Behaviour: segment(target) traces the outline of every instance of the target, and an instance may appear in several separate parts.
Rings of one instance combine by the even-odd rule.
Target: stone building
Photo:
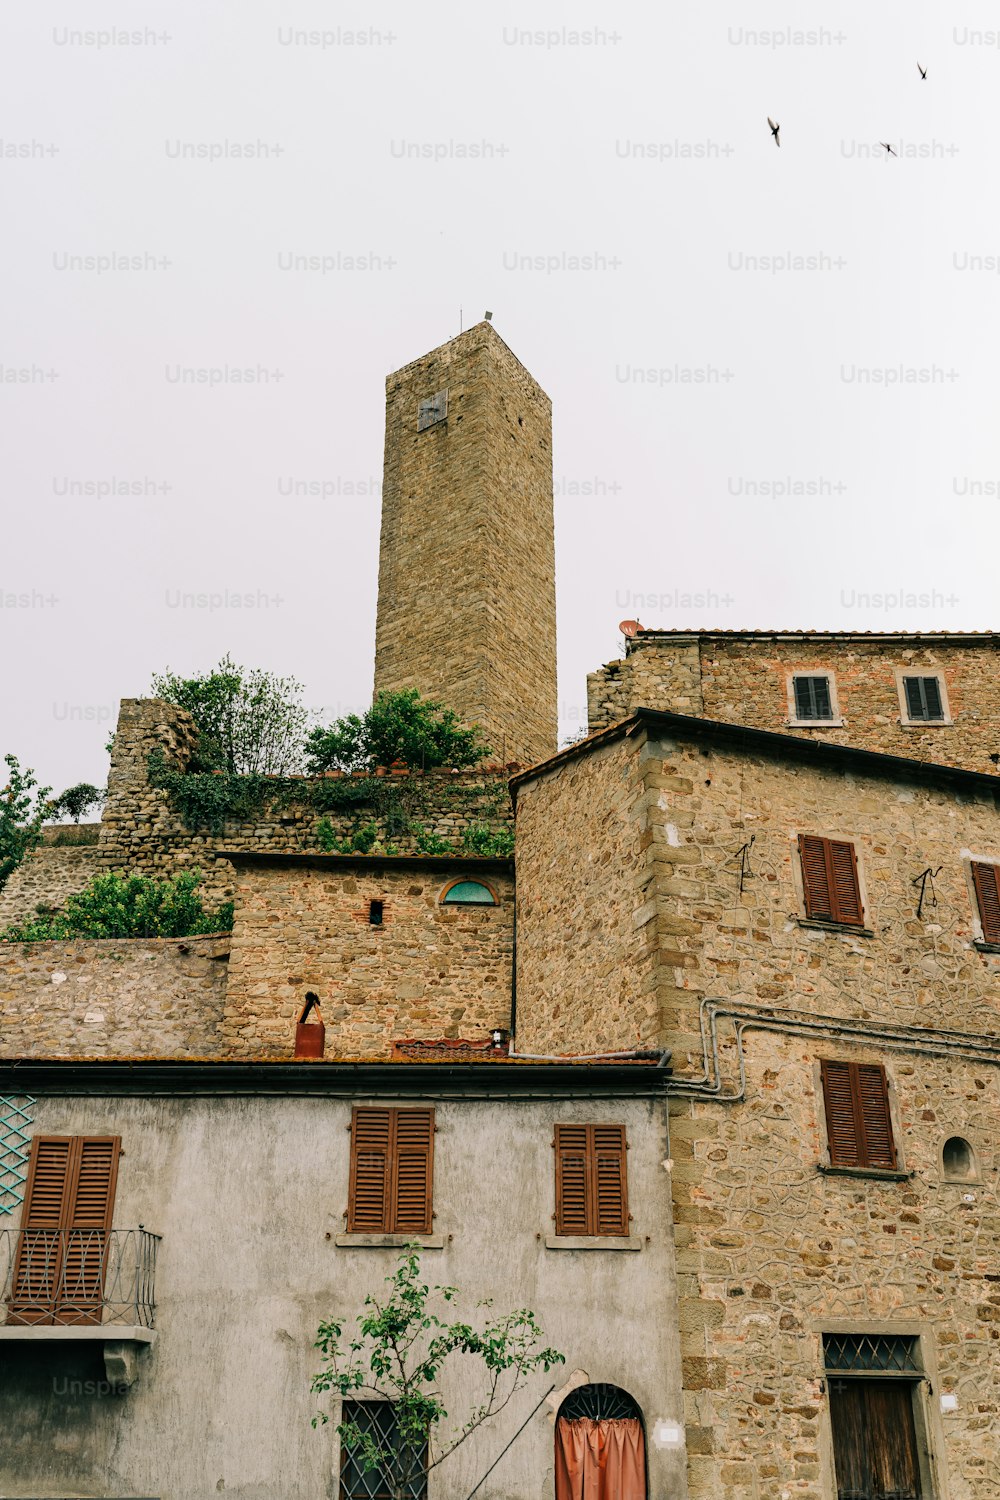
[[[256,787],[213,819],[211,791],[192,770],[197,729],[182,711],[153,701],[123,701],[104,816],[89,845],[41,848],[0,892],[0,927],[111,868],[163,873],[200,867],[213,898],[235,901],[233,932],[179,940],[0,944],[0,1241],[8,1247],[0,1360],[0,1497],[370,1498],[330,1429],[310,1430],[311,1339],[321,1316],[351,1316],[390,1268],[401,1239],[417,1239],[430,1277],[505,1306],[529,1305],[568,1362],[431,1475],[415,1500],[501,1500],[996,1500],[1000,1495],[1000,1158],[1000,701],[993,634],[642,630],[588,681],[590,736],[556,754],[550,403],[487,323],[389,376],[375,688],[419,687],[483,726],[493,751],[486,766],[462,773],[394,767],[378,778],[305,778]],[[64,1161],[54,1235],[79,1233],[68,1205],[120,1147],[113,1206],[88,1230],[107,1259],[80,1318],[42,1277],[32,1287],[18,1248],[39,1229],[34,1157]],[[398,1219],[395,1147],[369,1147],[384,1194],[366,1220],[355,1193],[364,1128],[423,1132],[417,1217]],[[316,994],[326,1028],[323,1060],[296,1058],[296,1021]],[[329,853],[320,814],[342,843],[364,817],[380,834],[369,853]],[[470,832],[515,833],[512,857],[481,857]],[[25,1320],[32,1297],[49,1316]]]

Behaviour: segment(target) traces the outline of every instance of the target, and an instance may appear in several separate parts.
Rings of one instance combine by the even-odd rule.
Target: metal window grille
[[[824,1338],[824,1355],[826,1371],[831,1374],[876,1375],[922,1375],[917,1338],[910,1336],[853,1334],[826,1334]]]
[[[0,1214],[11,1214],[23,1200],[30,1153],[30,1132],[33,1122],[32,1109],[36,1101],[31,1096],[0,1096]]]
[[[635,1418],[641,1419],[641,1411],[637,1403],[627,1392],[616,1386],[604,1383],[592,1383],[578,1387],[568,1395],[559,1408],[559,1416],[568,1420],[587,1418],[594,1420],[605,1420]]]
[[[367,1466],[364,1449],[359,1445],[351,1447],[342,1440],[341,1485],[340,1500],[393,1500],[396,1490],[389,1463]],[[341,1422],[352,1424],[386,1455],[402,1453],[402,1439],[392,1402],[382,1401],[362,1402],[344,1401]],[[427,1444],[424,1443],[422,1451],[416,1454],[416,1474],[404,1487],[405,1500],[427,1500]]]
[[[943,706],[939,678],[932,676],[914,676],[904,678],[908,717],[912,720],[932,721],[943,719]]]
[[[796,717],[803,720],[808,719],[823,720],[833,718],[829,677],[822,675],[799,675],[794,677],[794,689]]]

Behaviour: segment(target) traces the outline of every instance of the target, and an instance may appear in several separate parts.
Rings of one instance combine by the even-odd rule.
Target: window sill
[[[546,1235],[545,1240],[545,1248],[551,1250],[588,1251],[640,1251],[643,1243],[641,1236],[589,1236],[583,1237]]]
[[[785,726],[790,729],[805,728],[835,728],[844,727],[845,720],[839,717],[827,719],[807,720],[790,718],[785,721]]]
[[[825,1176],[841,1176],[850,1178],[871,1179],[889,1181],[904,1181],[912,1179],[915,1175],[914,1171],[868,1167],[837,1166],[823,1163],[818,1163],[817,1170]]]
[[[980,952],[990,954],[1000,954],[1000,943],[986,942],[978,939],[973,941],[973,947]]]
[[[423,1249],[444,1249],[446,1239],[444,1235],[433,1235],[382,1233],[344,1233],[334,1236],[334,1244],[340,1248],[379,1249],[399,1249],[413,1243],[417,1244]]]
[[[954,720],[950,719],[935,719],[917,720],[901,719],[898,725],[902,728],[912,728],[916,729],[950,727],[954,727]]]
[[[833,922],[820,919],[797,917],[796,921],[799,926],[804,928],[858,936],[875,937],[874,929],[858,925]]]

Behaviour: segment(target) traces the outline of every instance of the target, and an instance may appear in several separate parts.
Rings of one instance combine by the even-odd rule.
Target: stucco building
[[[567,1364],[531,1385],[413,1495],[554,1500],[992,1500],[1000,1495],[1000,1205],[996,1143],[1000,1129],[1000,697],[994,635],[640,631],[589,680],[590,736],[557,754],[549,399],[486,323],[389,376],[375,687],[419,687],[485,728],[492,754],[473,772],[395,766],[376,776],[286,779],[208,815],[191,766],[198,732],[184,711],[153,701],[123,701],[104,816],[86,844],[37,850],[0,892],[0,926],[82,887],[99,869],[203,870],[212,896],[235,901],[233,931],[174,941],[0,942],[0,1235],[6,1255],[0,1347],[0,1497],[345,1500],[382,1493],[342,1452],[333,1427],[311,1429],[317,1322],[355,1316],[407,1240],[419,1242],[428,1279],[534,1313]],[[326,1031],[322,1058],[296,1058],[296,1022],[317,995]],[[362,821],[379,835],[368,853],[329,853],[319,819],[343,842]]]

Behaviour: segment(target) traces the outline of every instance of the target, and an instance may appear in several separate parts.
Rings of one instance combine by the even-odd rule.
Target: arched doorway
[[[647,1490],[644,1427],[640,1407],[626,1391],[604,1382],[577,1386],[560,1406],[555,1430],[555,1500],[646,1500]]]

